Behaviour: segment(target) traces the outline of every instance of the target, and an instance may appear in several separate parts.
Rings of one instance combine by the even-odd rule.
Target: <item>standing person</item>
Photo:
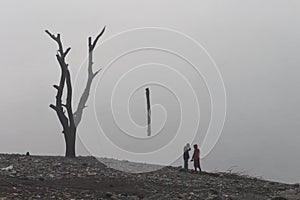
[[[194,152],[192,158],[193,159],[190,161],[194,161],[194,166],[196,172],[198,168],[200,172],[202,171],[200,165],[200,149],[199,149],[197,144],[195,144],[194,147]]]
[[[184,158],[184,169],[187,170],[188,170],[188,161],[190,157],[189,154],[190,149],[191,151],[190,145],[188,142],[184,147],[183,160]]]

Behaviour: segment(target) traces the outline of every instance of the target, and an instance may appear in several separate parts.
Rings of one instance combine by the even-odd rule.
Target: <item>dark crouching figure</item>
[[[184,148],[183,158],[184,160],[184,169],[187,170],[188,170],[188,161],[190,157],[189,154],[190,149],[191,151],[190,145],[188,142]]]
[[[194,151],[193,156],[191,161],[195,162],[194,163],[194,168],[196,172],[198,168],[201,173],[200,160],[200,151],[197,144],[195,144],[194,147]]]

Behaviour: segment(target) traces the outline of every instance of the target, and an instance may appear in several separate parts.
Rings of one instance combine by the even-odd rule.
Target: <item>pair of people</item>
[[[198,168],[201,173],[200,160],[200,149],[199,149],[197,144],[195,144],[194,147],[194,151],[191,161],[194,162],[194,168],[196,172]],[[190,145],[188,142],[184,148],[183,158],[184,160],[184,169],[187,170],[188,170],[188,162],[190,157],[189,154],[190,149],[191,151]]]

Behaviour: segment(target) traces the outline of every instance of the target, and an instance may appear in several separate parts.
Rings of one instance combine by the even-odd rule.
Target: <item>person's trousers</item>
[[[184,160],[184,169],[188,170],[188,160]]]

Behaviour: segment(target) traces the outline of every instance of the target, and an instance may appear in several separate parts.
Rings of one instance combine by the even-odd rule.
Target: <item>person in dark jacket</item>
[[[183,158],[184,160],[184,169],[187,170],[188,170],[188,161],[190,157],[189,154],[190,149],[191,151],[190,145],[191,144],[187,143],[184,148]]]
[[[199,149],[197,144],[195,144],[194,147],[194,152],[192,158],[191,162],[192,160],[194,163],[194,168],[196,172],[198,168],[200,172],[202,171],[200,165],[200,149]]]

